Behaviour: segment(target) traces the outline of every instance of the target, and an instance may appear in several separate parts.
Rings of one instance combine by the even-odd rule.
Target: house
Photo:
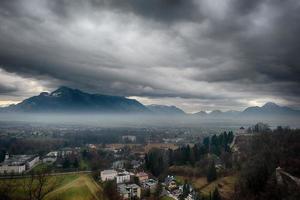
[[[246,134],[247,132],[247,131],[243,126],[241,127],[237,130],[236,129],[236,134]]]
[[[179,199],[180,195],[182,195],[182,191],[183,193],[182,189],[179,188],[178,190],[178,187],[177,187],[175,188],[171,191],[172,196],[176,199]]]
[[[130,181],[130,173],[126,171],[121,171],[123,172],[118,172],[116,178],[116,183],[118,184],[125,183]]]
[[[158,181],[157,181],[153,179],[148,179],[142,182],[142,184],[143,188],[148,189],[149,189],[151,193],[155,192],[156,188],[158,184]]]
[[[50,152],[45,156],[58,157],[58,151],[52,151]]]
[[[46,156],[43,157],[42,162],[45,163],[52,163],[56,161],[59,154],[58,151],[52,151],[48,153],[47,152]]]
[[[54,163],[57,159],[57,157],[53,156],[45,156],[44,158],[43,156],[42,162],[45,163]]]
[[[100,176],[101,176],[101,180],[104,181],[112,180],[116,180],[116,182],[117,184],[126,183],[130,181],[130,179],[131,173],[130,173],[126,171],[122,171],[118,172],[115,170],[103,170],[105,171],[101,171]]]
[[[139,182],[142,182],[148,180],[149,178],[148,174],[144,172],[139,172],[138,174],[137,172],[135,176],[138,178]]]
[[[94,144],[87,144],[86,146],[91,149],[97,149],[97,146]]]
[[[177,185],[175,177],[173,176],[168,175],[165,179],[165,183],[166,187],[170,190],[172,190],[178,187],[177,186]]]
[[[122,135],[122,140],[125,142],[135,142],[136,140],[136,136],[130,135],[124,135],[123,137]]]
[[[142,197],[141,196],[141,190],[140,186],[139,186],[136,184],[121,184],[119,185],[118,186],[118,190],[120,194],[120,196],[124,199],[132,199],[137,197],[138,198]]]
[[[116,172],[118,171],[112,170],[103,170],[105,171],[101,171],[100,176],[101,176],[101,180],[103,181],[114,180],[116,177],[118,173]]]
[[[7,154],[5,157],[5,160],[1,163],[0,164],[0,174],[18,173],[22,173],[33,168],[39,161],[39,156],[33,155],[15,155],[11,157],[10,158]]]
[[[74,149],[67,147],[65,148],[63,148],[60,153],[63,158],[68,156],[69,155],[76,154],[76,151],[75,153]]]

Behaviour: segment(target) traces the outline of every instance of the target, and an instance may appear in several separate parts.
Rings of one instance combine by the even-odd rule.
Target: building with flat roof
[[[123,172],[118,172],[117,176],[116,177],[116,183],[118,184],[125,183],[130,181],[130,173],[126,171],[121,171]]]
[[[100,174],[102,182],[103,181],[114,180],[117,175],[117,171],[115,170],[102,170]]]
[[[130,135],[124,135],[123,137],[122,135],[122,140],[125,142],[135,142],[136,140],[136,136]]]
[[[15,155],[11,157],[6,156],[6,159],[1,163],[0,164],[0,174],[21,173],[22,173],[26,171],[27,170],[29,170],[35,166],[39,161],[39,156],[35,155]]]
[[[113,170],[109,169],[111,170],[105,170],[101,171],[100,176],[101,176],[101,180],[104,181],[112,180],[116,180],[116,182],[117,184],[126,183],[130,181],[131,173],[124,170],[125,171],[119,171]]]

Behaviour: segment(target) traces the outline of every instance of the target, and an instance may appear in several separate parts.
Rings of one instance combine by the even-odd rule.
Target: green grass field
[[[49,177],[50,181],[57,181],[58,183],[55,189],[45,197],[45,200],[106,200],[103,196],[102,188],[98,185],[90,175],[86,174],[69,174],[71,175],[53,176]],[[13,197],[14,199],[18,199],[22,200],[26,197],[21,185],[27,180],[25,179],[17,179],[18,184],[19,182],[20,187],[14,192]],[[5,180],[0,180],[2,182]]]
[[[88,175],[79,175],[78,177],[72,180],[68,180],[55,190],[49,194],[47,195],[46,200],[57,200],[55,199],[64,200],[103,200],[104,198],[102,194],[102,188]]]

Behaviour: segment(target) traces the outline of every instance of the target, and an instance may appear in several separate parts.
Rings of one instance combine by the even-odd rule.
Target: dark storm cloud
[[[44,88],[53,89],[61,84],[90,91],[119,95],[145,97],[159,99],[168,98],[172,104],[171,98],[191,99],[186,107],[191,110],[192,105],[205,107],[204,103],[212,105],[230,109],[244,105],[256,99],[266,100],[279,99],[279,101],[299,108],[300,88],[299,78],[300,74],[300,38],[300,3],[296,0],[254,0],[250,1],[230,0],[213,1],[209,0],[132,0],[128,1],[116,0],[58,0],[40,1],[2,0],[0,4],[0,67],[15,76],[33,79]],[[0,86],[6,84],[0,79]],[[11,91],[14,95],[18,91]]]
[[[201,15],[198,11],[197,7],[194,1],[190,0],[146,0],[148,1],[140,0],[131,0],[127,1],[119,0],[101,0],[79,1],[75,1],[71,2],[67,0],[63,1],[59,0],[48,1],[50,10],[63,17],[67,17],[73,14],[69,12],[73,10],[84,9],[88,9],[92,8],[95,10],[103,10],[108,9],[113,11],[120,12],[132,13],[145,18],[150,19],[156,20],[162,22],[170,23],[175,22],[179,20],[189,20],[198,21],[202,19]]]
[[[18,91],[16,87],[14,86],[9,85],[5,85],[2,83],[0,83],[0,95],[7,94]]]
[[[278,95],[285,95],[300,96],[299,80],[300,70],[300,57],[297,55],[300,50],[300,40],[298,36],[300,33],[300,27],[298,22],[300,21],[300,6],[298,1],[261,1],[237,1],[235,5],[229,11],[235,14],[229,14],[220,20],[218,19],[212,19],[210,28],[208,29],[207,36],[220,42],[229,40],[235,51],[233,56],[229,60],[226,56],[222,65],[220,64],[215,67],[208,70],[204,73],[200,70],[199,74],[194,76],[198,80],[202,80],[210,82],[231,82],[253,84],[257,83],[264,84],[274,83],[274,87],[267,92]],[[284,87],[288,84],[288,88],[279,87],[281,82]]]

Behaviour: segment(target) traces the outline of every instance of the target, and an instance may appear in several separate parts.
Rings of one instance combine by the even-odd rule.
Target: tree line
[[[235,199],[251,200],[270,199],[277,200],[286,199],[293,200],[300,199],[299,185],[287,183],[281,184],[276,175],[276,168],[280,167],[280,168],[294,176],[300,177],[300,130],[293,130],[286,128],[279,127],[274,130],[268,130],[268,132],[261,132],[254,135],[249,149],[245,152],[240,152],[247,154],[247,160],[241,164],[240,177],[238,182],[236,185]]]
[[[167,150],[155,149],[150,150],[145,156],[145,163],[146,167],[153,175],[158,176],[164,172],[165,172],[168,167],[174,165],[189,165],[193,166],[202,159],[206,157],[207,154],[213,154],[217,156],[221,156],[222,154],[230,152],[230,144],[232,143],[234,136],[232,131],[228,132],[225,132],[218,135],[214,134],[213,136],[209,137],[205,137],[202,142],[197,143],[192,146],[188,145],[182,146],[179,148],[174,150],[170,149]]]

